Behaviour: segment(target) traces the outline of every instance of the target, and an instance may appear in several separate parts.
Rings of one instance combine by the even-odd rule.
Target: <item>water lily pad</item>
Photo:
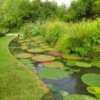
[[[83,75],[81,79],[82,79],[83,82],[89,86],[100,87],[100,75],[98,74],[90,73],[92,74],[87,74]]]
[[[27,50],[27,52],[36,54],[37,53],[41,53],[45,52],[45,50],[40,48],[33,48],[35,49],[31,49]]]
[[[73,95],[68,95],[63,98],[63,100],[96,100],[96,98],[86,95],[75,94]]]
[[[21,59],[19,60],[25,64],[30,64],[28,63],[34,64],[29,60],[31,59]]]
[[[72,61],[70,60],[66,62],[66,65],[71,67],[74,66],[76,65],[74,64],[78,61]]]
[[[100,61],[94,61],[96,62],[92,62],[91,64],[96,67],[100,68]]]
[[[63,97],[67,96],[69,93],[67,91],[61,90],[57,92],[59,93],[57,94],[59,94]]]
[[[46,48],[43,48],[47,51],[51,51],[55,49],[51,47],[50,47]]]
[[[27,53],[21,53],[14,55],[17,57],[15,58],[23,59],[27,59],[32,57],[34,55]]]
[[[47,68],[43,70],[41,70],[39,71],[39,75],[43,78],[55,80],[60,79],[66,77],[67,77],[71,74],[70,73],[62,69],[55,69]]]
[[[28,46],[24,45],[20,47],[22,51],[23,50],[27,50],[28,48]]]
[[[41,63],[46,62],[51,62],[55,60],[55,57],[46,55],[37,55],[33,57],[32,57],[31,61],[32,60],[36,62],[43,62]]]
[[[45,44],[40,47],[43,49],[47,49],[47,50],[52,47],[49,46],[50,45]],[[54,48],[52,48],[52,49],[53,49]]]
[[[80,57],[75,55],[64,55],[63,58],[69,60],[80,61],[84,59]]]
[[[27,46],[27,43],[24,42],[24,43],[19,44],[22,46]]]
[[[31,42],[31,40],[27,39],[23,41],[27,42]]]
[[[90,93],[95,95],[100,94],[100,87],[88,87],[87,89],[89,93]]]
[[[70,72],[77,73],[81,72],[80,71],[80,69],[70,69]]]
[[[56,57],[60,57],[64,55],[58,52],[52,51],[50,52],[48,52],[48,54]]]
[[[93,66],[89,63],[85,62],[76,62],[75,65],[79,67],[88,68],[92,67]]]
[[[44,66],[48,68],[64,68],[64,64],[60,62],[51,62],[49,63],[43,63]]]
[[[22,44],[23,42],[24,44],[24,39],[20,39],[22,40],[18,40],[18,43]]]

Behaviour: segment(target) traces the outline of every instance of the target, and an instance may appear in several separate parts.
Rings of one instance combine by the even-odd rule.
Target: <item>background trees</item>
[[[76,0],[78,1],[73,1],[70,8],[70,11],[73,11],[76,15],[77,19],[79,20],[83,18],[89,19],[90,18],[91,19],[92,17],[92,19],[100,16],[100,0]]]
[[[8,30],[17,30],[26,23],[30,22],[34,22],[47,20],[58,19],[66,22],[71,21],[78,21],[84,19],[94,19],[98,17],[100,17],[100,0],[77,0],[73,1],[70,7],[71,8],[66,8],[66,6],[65,5],[59,6],[54,2],[48,2],[50,1],[42,2],[40,1],[42,0],[34,0],[30,2],[30,0],[0,0],[0,26],[2,26],[8,28],[10,29]]]
[[[2,6],[1,10],[3,11],[1,11],[2,15],[2,23],[4,26],[10,28],[8,29],[12,29],[16,27],[17,28],[18,28],[22,25],[24,21],[27,21],[27,19],[29,16],[28,17],[29,13],[29,6],[28,8],[29,4],[29,0],[19,0],[21,1],[17,0],[19,1],[15,0],[6,0]]]

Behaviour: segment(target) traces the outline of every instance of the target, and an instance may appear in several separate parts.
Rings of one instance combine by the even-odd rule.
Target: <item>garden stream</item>
[[[93,96],[95,95],[91,95],[91,94],[87,92],[86,87],[87,89],[87,85],[84,84],[81,80],[81,76],[86,73],[92,73],[90,72],[96,73],[100,73],[100,69],[98,68],[76,68],[76,65],[75,67],[71,67],[67,68],[66,65],[66,62],[67,60],[61,57],[55,57],[55,62],[61,62],[63,66],[64,66],[66,67],[60,68],[60,67],[50,68],[49,69],[50,70],[45,70],[48,69],[47,67],[46,69],[45,65],[47,65],[40,62],[36,62],[32,60],[29,59],[31,58],[25,59],[18,59],[33,71],[33,72],[37,74],[40,79],[47,85],[54,94],[57,100],[61,100],[60,96],[63,96],[67,94],[67,93],[70,94],[83,94],[91,96],[95,97]],[[23,53],[24,51],[24,53],[28,52],[20,49],[20,44],[18,43],[18,39],[14,39],[10,44],[9,46],[10,52],[14,55],[15,55],[19,53]],[[46,52],[40,53],[37,55],[49,55],[46,50]],[[65,71],[67,74],[62,75],[63,71]],[[42,75],[42,71],[44,71],[44,70],[48,72],[44,72],[44,75]],[[56,69],[56,70],[57,72],[56,74],[55,70],[51,70],[54,69]],[[48,66],[50,66],[49,63],[51,62],[48,62]],[[48,76],[50,73],[51,71],[51,74],[52,75]],[[33,54],[33,56],[36,55],[38,54]],[[56,66],[60,66],[60,64],[59,64]],[[53,60],[52,62],[54,62]]]

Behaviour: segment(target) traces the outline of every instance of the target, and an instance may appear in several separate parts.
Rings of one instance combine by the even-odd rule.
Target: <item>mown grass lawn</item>
[[[53,96],[49,90],[41,80],[39,80],[39,78],[30,70],[16,59],[14,57],[9,51],[8,47],[9,43],[14,37],[0,37],[0,100],[53,100]]]

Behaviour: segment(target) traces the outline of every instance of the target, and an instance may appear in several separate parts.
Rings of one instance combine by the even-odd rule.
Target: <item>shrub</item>
[[[48,21],[44,24],[45,34],[46,32],[45,37],[46,43],[47,41],[50,45],[54,46],[58,39],[61,35],[61,34],[65,33],[66,29],[65,25],[66,27],[66,24],[65,23],[57,20],[55,21]]]
[[[0,27],[0,37],[6,35],[4,34],[8,33],[9,29],[8,28],[4,28]]]
[[[69,50],[67,48],[69,45],[69,41],[68,41],[70,37],[70,34],[62,34],[59,38],[57,42],[56,43],[55,48],[59,50],[58,51],[65,53],[69,53]]]
[[[40,27],[40,23],[26,23],[25,25],[21,27],[20,32],[20,33],[24,35],[24,38],[32,38],[34,36],[40,35],[41,28]]]
[[[96,53],[95,52],[95,48],[100,45],[100,33],[99,28],[100,26],[99,21],[96,21],[92,22],[88,23],[90,22],[83,22],[76,25],[74,29],[75,33],[74,31],[74,36],[72,36],[69,40],[70,42],[68,50],[69,49],[70,49],[70,53],[79,54],[77,55],[83,56],[87,56],[91,58],[92,56],[92,58],[94,57]]]

